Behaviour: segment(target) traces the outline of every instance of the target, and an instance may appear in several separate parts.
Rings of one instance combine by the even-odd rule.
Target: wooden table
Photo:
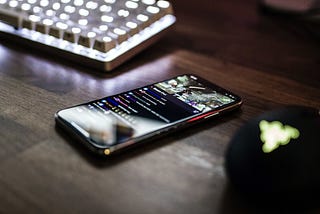
[[[15,44],[4,38],[0,39],[0,213],[144,213],[153,214],[164,213],[258,213],[252,204],[241,201],[231,188],[224,170],[224,155],[229,142],[235,131],[247,121],[265,111],[289,104],[297,104],[320,108],[320,74],[319,70],[320,56],[320,39],[308,23],[260,13],[257,8],[257,2],[253,0],[242,1],[238,0],[226,1],[198,0],[200,1],[177,1],[173,3],[178,20],[176,26],[165,38],[121,66],[111,73],[101,74],[94,70],[62,59]],[[244,102],[241,110],[182,131],[129,151],[110,160],[102,161],[89,154],[73,140],[55,127],[54,114],[57,110],[72,105],[131,89],[183,73],[193,73],[204,77],[242,96]]]

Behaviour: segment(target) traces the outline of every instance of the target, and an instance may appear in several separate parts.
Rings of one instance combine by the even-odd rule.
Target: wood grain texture
[[[229,142],[236,130],[248,120],[265,111],[291,103],[320,108],[320,53],[319,39],[306,23],[281,17],[275,17],[259,13],[257,2],[253,0],[243,1],[238,0],[222,1],[201,0],[197,1],[173,1],[178,20],[175,27],[165,38],[121,66],[112,73],[102,74],[90,68],[81,66],[42,52],[36,52],[13,43],[8,38],[0,40],[0,213],[155,213],[262,213],[264,210],[242,200],[230,187],[224,169],[224,155]],[[197,74],[240,95],[245,100],[240,110],[157,140],[108,160],[101,160],[94,157],[63,132],[55,127],[54,114],[59,109],[128,90],[183,73],[192,73]],[[306,213],[316,213],[320,209],[310,209]]]

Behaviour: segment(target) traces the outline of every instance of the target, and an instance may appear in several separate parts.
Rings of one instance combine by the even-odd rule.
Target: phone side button
[[[208,113],[203,115],[198,116],[187,121],[188,122],[192,122],[197,121],[201,119],[205,119],[218,114],[220,112],[216,112],[212,113]]]
[[[206,119],[219,114],[219,112],[216,112],[214,113],[204,117],[204,119]]]

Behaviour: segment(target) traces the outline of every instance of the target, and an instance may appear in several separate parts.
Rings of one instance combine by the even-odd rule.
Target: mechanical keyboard
[[[61,56],[79,63],[91,66],[103,71],[110,71],[156,41],[175,23],[176,19],[174,15],[171,3],[165,0],[99,0],[93,1],[70,0],[0,0],[0,33],[15,41],[17,40],[33,47],[49,51],[55,56]]]

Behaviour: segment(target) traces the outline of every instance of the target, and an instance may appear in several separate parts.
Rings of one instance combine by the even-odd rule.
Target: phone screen
[[[150,85],[129,91],[61,110],[56,113],[56,119],[70,128],[84,139],[86,143],[98,150],[102,150],[104,154],[108,154],[114,151],[132,144],[177,127],[184,124],[191,123],[218,113],[226,109],[231,109],[241,104],[241,99],[236,95],[214,84],[193,75],[186,74]]]

